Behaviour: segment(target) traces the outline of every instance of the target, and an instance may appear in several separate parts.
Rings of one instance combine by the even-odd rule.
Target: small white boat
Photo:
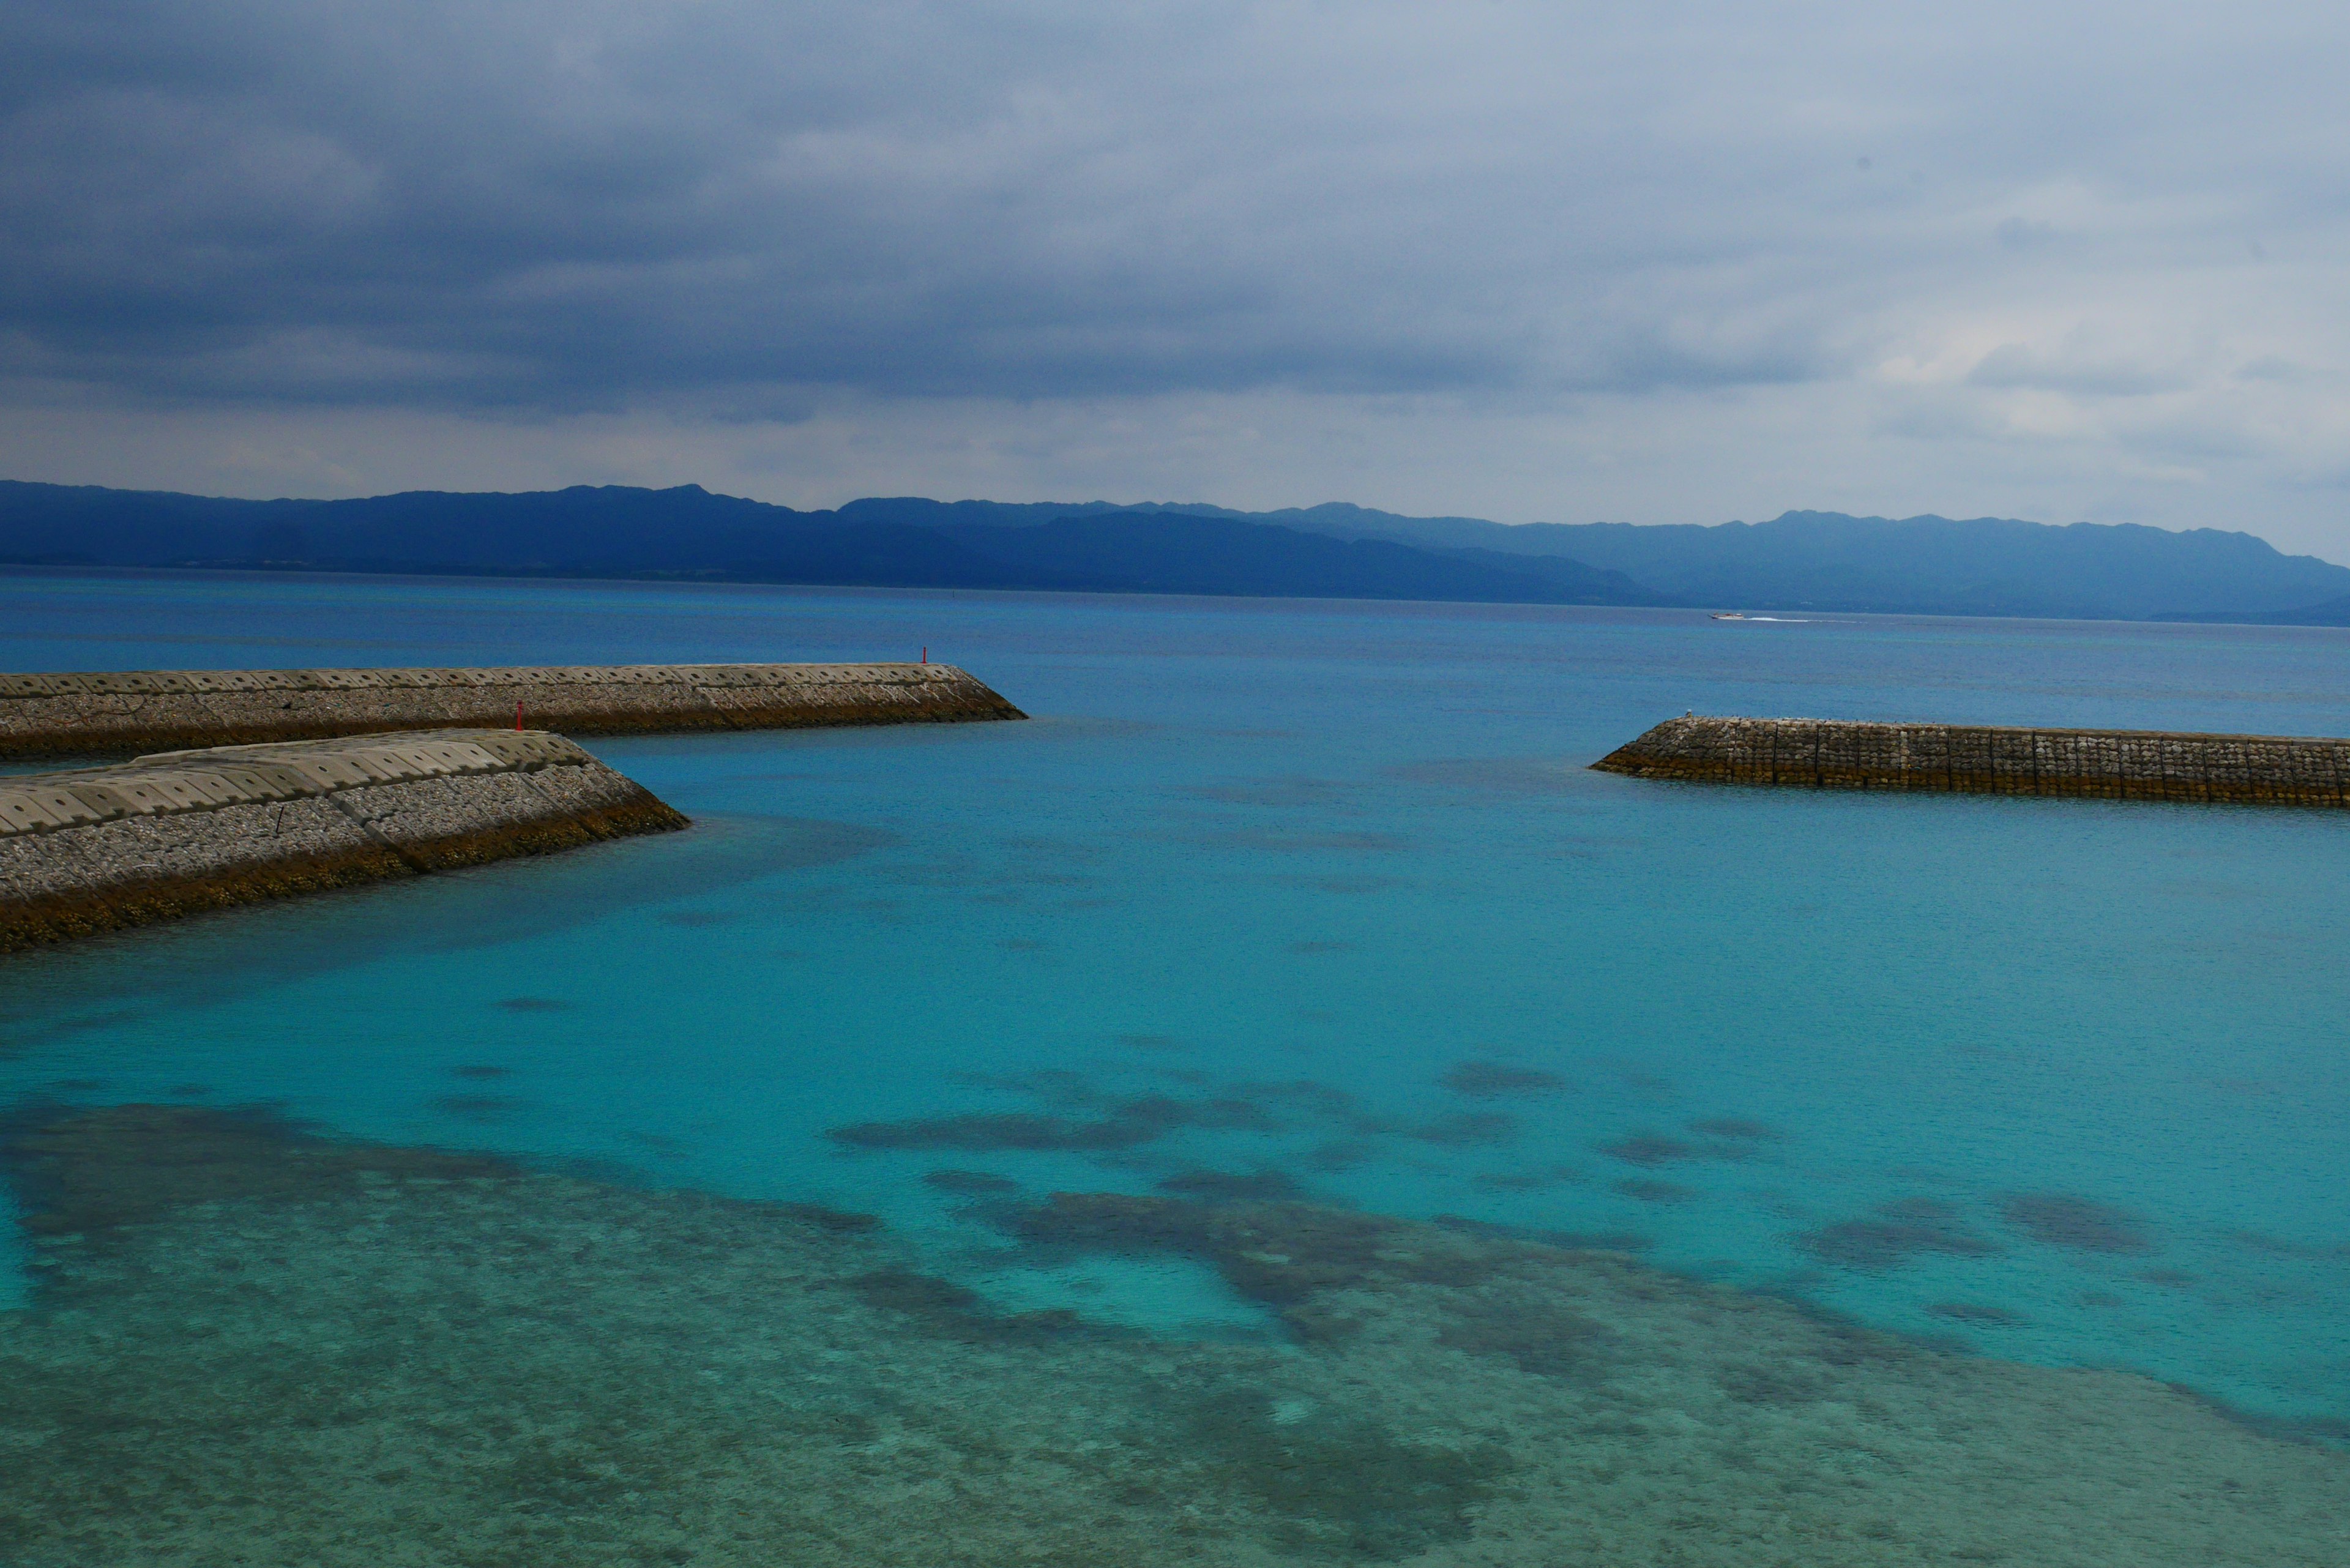
[[[1737,620],[1742,621],[1748,618],[1741,612],[1732,611],[1712,613],[1711,618],[1717,620]]]

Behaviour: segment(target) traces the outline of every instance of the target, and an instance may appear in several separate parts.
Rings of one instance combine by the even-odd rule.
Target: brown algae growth
[[[1195,1259],[1293,1326],[1279,1341],[1191,1343],[1107,1328],[1064,1311],[1011,1314],[921,1266],[872,1222],[834,1211],[633,1189],[467,1156],[322,1139],[255,1114],[132,1106],[20,1114],[4,1163],[38,1258],[33,1306],[0,1315],[0,1561],[46,1563],[588,1564],[2341,1564],[2350,1552],[2350,1455],[2268,1438],[2147,1377],[1964,1358],[1817,1319],[1787,1303],[1670,1277],[1624,1258],[1298,1204],[1066,1193],[1021,1210],[1015,1227],[1035,1252]]]

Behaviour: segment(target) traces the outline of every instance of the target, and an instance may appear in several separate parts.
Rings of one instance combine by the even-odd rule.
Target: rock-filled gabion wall
[[[1592,765],[1598,770],[1648,778],[1797,786],[2330,806],[2350,805],[2350,741],[2242,735],[1689,716],[1664,722]]]
[[[537,732],[458,730],[212,749],[147,756],[125,764],[63,773],[0,776],[0,952],[233,905],[686,826],[684,816],[562,737]]]
[[[574,734],[759,729],[1021,718],[1021,711],[983,683],[951,665],[920,664],[764,664],[545,668],[168,671],[90,674],[0,674],[0,761],[120,756],[166,749],[261,742],[451,726],[514,727],[518,704],[525,723]]]

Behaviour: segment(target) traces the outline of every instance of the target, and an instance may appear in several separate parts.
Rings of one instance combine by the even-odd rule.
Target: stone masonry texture
[[[230,905],[555,850],[687,825],[681,815],[567,740],[540,731],[447,730],[166,753],[116,765],[69,772],[0,776],[0,951],[23,949]]]
[[[1592,765],[1601,771],[1645,778],[1794,786],[2323,806],[2350,805],[2350,740],[2151,732],[2072,730],[1692,716],[1666,721]]]
[[[758,664],[486,669],[410,669],[0,674],[0,763],[126,756],[160,750],[255,743],[444,727],[513,727],[518,705],[525,723],[577,735],[764,729],[1022,718],[1020,711],[977,679],[951,665],[916,664]]]

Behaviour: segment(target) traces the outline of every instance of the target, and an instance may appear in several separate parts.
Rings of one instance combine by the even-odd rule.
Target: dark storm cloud
[[[2152,404],[2181,389],[2284,384],[2251,368],[2284,362],[2330,387],[2340,322],[2307,332],[2308,258],[2340,235],[2345,181],[2339,17],[2272,9],[2249,20],[2185,8],[1292,4],[1145,5],[480,0],[15,0],[0,22],[0,377],[104,400],[676,410],[760,419],[827,397],[1037,399],[1263,390],[1513,400],[1866,382],[1900,429],[1989,441],[2054,419],[2035,398],[2118,400],[2139,411],[2099,439],[2163,442],[2184,424],[2251,416]],[[2173,328],[2215,277],[2275,257],[2262,304],[2184,337]]]
[[[1013,395],[1275,385],[1354,390],[1771,380],[1814,374],[1825,354],[1815,311],[1784,296],[1757,310],[1749,297],[1774,258],[1734,230],[1759,160],[1727,145],[1696,169],[1638,96],[1596,78],[1575,46],[1617,50],[1606,26],[1557,28],[1519,14],[1273,6],[348,4],[18,0],[0,24],[0,194],[11,217],[0,245],[8,369],[151,393],[600,404],[680,389],[723,397],[791,386]],[[1527,68],[1548,47],[1562,69]]]
[[[1409,288],[1409,243],[1367,263],[1378,234],[1291,217],[1268,234],[1250,167],[1233,167],[1218,93],[1138,106],[1098,67],[1139,49],[1196,69],[1232,45],[1231,16],[1170,21],[962,6],[173,5],[13,7],[5,31],[5,298],[16,369],[169,392],[595,401],[669,389],[845,384],[902,393],[1246,385],[1278,379],[1382,387],[1483,381],[1513,373],[1511,336]],[[1343,308],[1312,304],[1338,278],[1372,295]],[[1300,265],[1299,244],[1335,247],[1326,266]]]

